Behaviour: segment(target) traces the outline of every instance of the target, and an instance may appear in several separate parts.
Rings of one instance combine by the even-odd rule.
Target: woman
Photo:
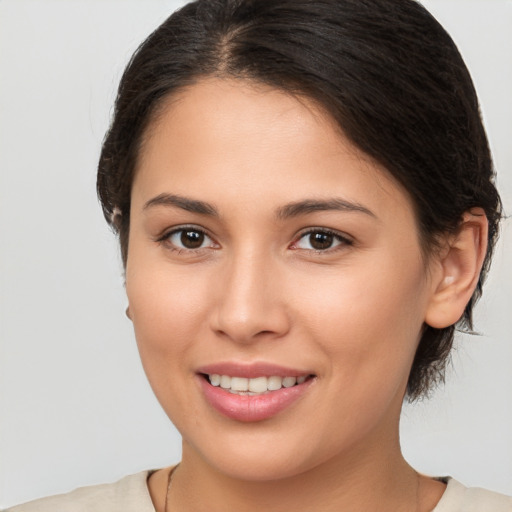
[[[456,326],[471,328],[471,314],[489,264],[500,218],[500,200],[493,183],[491,159],[471,80],[451,39],[420,5],[410,0],[334,1],[217,1],[193,2],[169,18],[138,50],[121,81],[113,123],[105,140],[98,170],[98,190],[106,218],[120,235],[129,307],[143,364],[157,398],[183,437],[183,457],[179,466],[133,476],[113,485],[86,489],[12,510],[183,510],[289,510],[375,510],[388,511],[512,510],[511,499],[484,491],[467,489],[456,481],[420,475],[405,462],[399,449],[398,422],[405,393],[411,401],[425,395],[442,376]]]

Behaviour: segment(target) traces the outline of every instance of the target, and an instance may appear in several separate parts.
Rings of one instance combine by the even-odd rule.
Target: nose
[[[249,343],[262,339],[276,339],[287,333],[290,327],[290,321],[282,275],[282,271],[277,263],[270,258],[266,258],[255,254],[241,254],[225,262],[225,267],[219,275],[219,293],[212,317],[212,329],[218,334],[229,338],[238,343]]]

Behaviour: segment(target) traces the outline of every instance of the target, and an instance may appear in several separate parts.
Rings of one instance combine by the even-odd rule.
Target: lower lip
[[[205,377],[199,376],[203,393],[211,406],[226,417],[243,422],[256,422],[271,418],[289,407],[300,399],[308,390],[314,379],[310,378],[301,384],[290,387],[268,392],[260,395],[255,395],[251,396],[234,394],[219,387],[211,385]]]

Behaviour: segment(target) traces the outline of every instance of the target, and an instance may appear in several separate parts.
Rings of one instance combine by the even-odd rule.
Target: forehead
[[[212,197],[218,202],[229,201],[273,200],[284,202],[299,200],[305,196],[322,196],[336,194],[353,201],[370,201],[376,209],[387,209],[390,202],[411,209],[408,196],[386,170],[348,141],[333,118],[312,100],[252,82],[237,80],[206,79],[184,89],[168,98],[149,127],[141,153],[133,190],[135,196],[155,196],[163,192]]]

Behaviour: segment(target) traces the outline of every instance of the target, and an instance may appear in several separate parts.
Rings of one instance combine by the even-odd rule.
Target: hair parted
[[[424,254],[433,250],[440,234],[456,232],[464,212],[478,206],[484,210],[489,222],[488,250],[477,288],[457,325],[441,329],[425,326],[409,377],[407,393],[410,400],[423,397],[443,376],[456,328],[472,330],[472,309],[480,295],[498,233],[502,205],[494,183],[493,165],[473,83],[464,62],[451,38],[433,17],[416,0],[196,0],[176,11],[142,43],[127,66],[120,83],[112,123],[105,137],[99,162],[97,188],[106,219],[119,234],[123,263],[127,257],[131,189],[144,136],[164,99],[204,77],[213,76],[245,79],[311,98],[334,118],[350,141],[386,168],[408,193],[414,205]]]

